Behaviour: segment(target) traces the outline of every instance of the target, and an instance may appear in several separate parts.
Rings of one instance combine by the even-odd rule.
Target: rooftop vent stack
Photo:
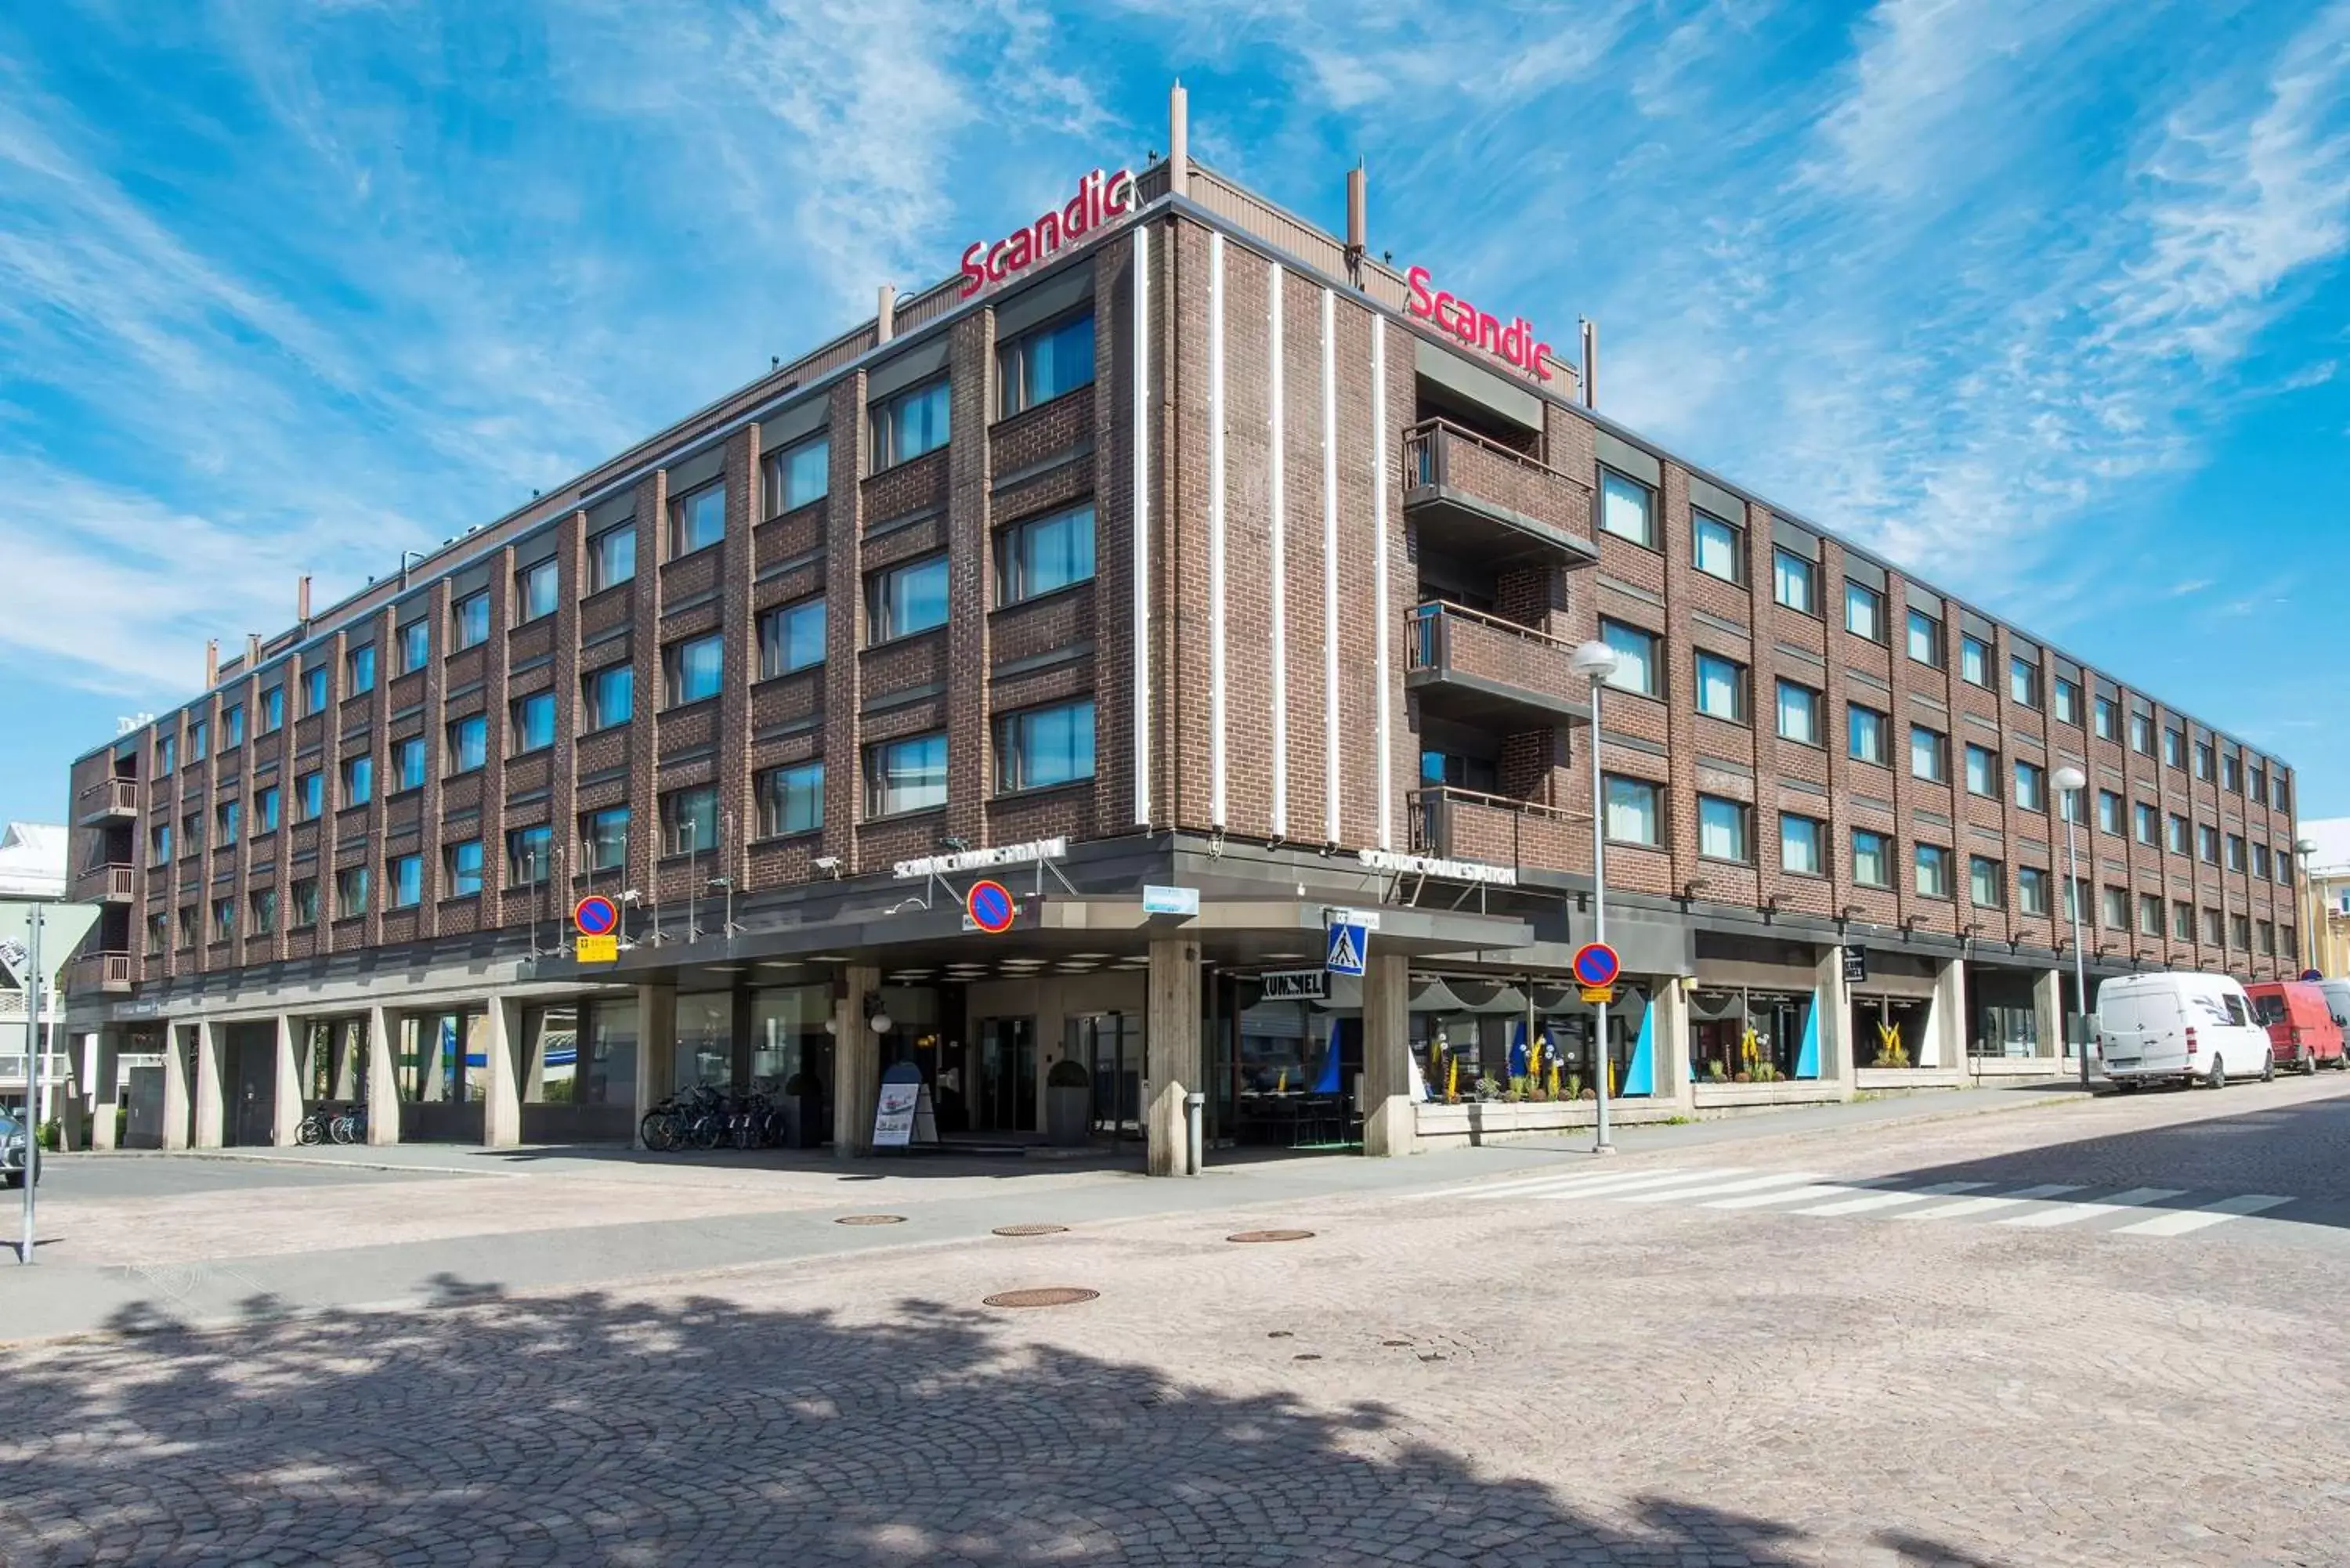
[[[883,284],[879,287],[877,311],[878,342],[886,343],[892,338],[894,332],[894,317],[896,298],[894,285]]]
[[[1596,384],[1598,367],[1598,329],[1596,322],[1584,317],[1581,321],[1581,367],[1580,375],[1584,405],[1588,409],[1596,410]]]
[[[247,633],[246,649],[244,669],[248,674],[258,667],[260,657],[262,639],[259,633]]]
[[[1359,287],[1361,284],[1361,265],[1367,250],[1367,172],[1359,159],[1357,165],[1347,174],[1347,200],[1346,261],[1350,279]]]
[[[219,672],[219,643],[217,639],[208,639],[205,645],[203,690],[209,691],[218,683]]]
[[[311,576],[305,574],[297,578],[297,621],[307,624],[311,617]]]
[[[1170,191],[1176,197],[1188,199],[1188,96],[1179,78],[1171,87],[1170,100]]]

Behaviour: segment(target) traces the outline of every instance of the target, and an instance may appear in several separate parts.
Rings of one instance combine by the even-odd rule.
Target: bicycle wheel
[[[353,1142],[356,1130],[352,1117],[347,1114],[335,1118],[330,1127],[330,1134],[333,1142],[338,1145],[348,1145]]]
[[[297,1143],[306,1146],[317,1145],[321,1140],[322,1133],[317,1116],[313,1114],[303,1118],[297,1129]]]
[[[706,1114],[695,1120],[691,1131],[692,1141],[697,1147],[707,1150],[716,1148],[722,1140],[725,1130],[723,1118],[715,1115]]]
[[[656,1152],[665,1151],[673,1147],[675,1131],[670,1113],[657,1109],[647,1114],[640,1122],[639,1130],[640,1142],[647,1150]]]

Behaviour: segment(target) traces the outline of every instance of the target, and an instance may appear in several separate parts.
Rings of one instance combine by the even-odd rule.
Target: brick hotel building
[[[1043,1127],[1052,1065],[1082,1064],[1096,1136],[1143,1137],[1153,1170],[1184,1168],[1183,1097],[1202,1091],[1211,1138],[1363,1142],[1371,1151],[1580,1121],[1600,1044],[1565,963],[1590,931],[1592,767],[1603,774],[1611,935],[1626,968],[1604,1049],[1632,1117],[2062,1070],[2073,954],[2056,769],[2085,772],[2077,831],[2089,973],[2173,965],[2270,978],[2295,968],[2293,778],[2286,765],[1610,421],[1589,406],[1589,352],[1563,358],[1530,325],[1367,254],[1359,173],[1341,240],[1193,163],[1178,88],[1166,161],[1077,182],[1066,207],[966,254],[963,270],[595,468],[220,664],[201,697],[73,764],[73,893],[105,912],[69,974],[69,1028],[92,1046],[94,1099],[129,1098],[130,1137],[167,1147],[289,1139],[307,1102],[366,1096],[375,1139],[627,1139],[646,1106],[691,1082],[791,1084],[846,1155],[868,1147],[881,1071],[915,1063],[949,1137],[1021,1141]],[[591,891],[622,908],[618,959],[579,962],[567,913]],[[1360,979],[1320,972],[1330,908],[1376,913]],[[1597,637],[1618,651],[1598,735],[1570,650]],[[1010,930],[977,929],[961,902],[981,875],[1016,896]],[[1472,1104],[1479,1078],[1545,1088],[1557,1062],[1567,1097]]]

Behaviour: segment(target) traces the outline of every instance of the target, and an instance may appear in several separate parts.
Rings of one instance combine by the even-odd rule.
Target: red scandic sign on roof
[[[1407,273],[1409,314],[1430,321],[1467,346],[1492,355],[1545,381],[1555,378],[1547,364],[1554,352],[1549,343],[1539,341],[1533,325],[1522,317],[1513,317],[1507,323],[1449,292],[1430,289],[1432,275],[1427,267],[1415,265]]]
[[[1107,175],[1097,168],[1081,178],[1076,193],[1062,207],[1043,213],[1030,224],[996,242],[973,242],[962,254],[961,297],[967,298],[993,284],[998,284],[1081,239],[1109,222],[1134,210],[1137,200],[1134,174],[1127,168]]]

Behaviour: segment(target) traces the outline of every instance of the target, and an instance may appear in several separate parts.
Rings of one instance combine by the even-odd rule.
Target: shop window
[[[1095,326],[1090,303],[1081,312],[1032,330],[1010,340],[999,349],[999,417],[1010,417],[1093,382],[1095,372]]]
[[[723,538],[725,526],[725,493],[723,481],[719,480],[671,499],[669,504],[669,556],[672,560],[716,545]]]
[[[1690,999],[1690,1062],[1700,1082],[1745,1083],[1794,1079],[1811,1018],[1812,1000],[1808,993],[1741,990],[1700,990],[1692,992]]]
[[[820,434],[765,456],[764,466],[764,514],[771,518],[822,499],[828,493],[830,459],[828,435]]]
[[[795,1085],[815,1091],[831,1078],[831,994],[829,986],[763,987],[752,992],[752,1035],[751,1078],[754,1083],[772,1085],[778,1092],[793,1092]],[[1030,1064],[1029,1122],[1008,1130],[1034,1130],[1034,1048],[1026,1053]],[[941,1100],[961,1088],[941,1080],[939,1092]]]
[[[997,540],[997,603],[1009,606],[1088,580],[1094,576],[1096,520],[1093,505],[1087,504],[1017,524],[1004,530]]]
[[[639,1049],[639,1003],[633,999],[611,1001],[598,1000],[587,1006],[583,1048],[576,1051],[572,1096],[576,1104],[633,1106],[635,1096],[636,1061]]]
[[[1610,774],[1603,776],[1605,836],[1609,842],[1654,847],[1661,843],[1660,787],[1648,781]]]
[[[1601,470],[1600,529],[1653,549],[1656,544],[1654,492],[1646,484],[1605,467]]]
[[[1701,510],[1693,511],[1693,563],[1698,570],[1728,582],[1738,583],[1743,581],[1743,531],[1732,524]]]
[[[873,462],[877,472],[945,446],[950,439],[951,382],[942,378],[899,393],[870,409]]]

